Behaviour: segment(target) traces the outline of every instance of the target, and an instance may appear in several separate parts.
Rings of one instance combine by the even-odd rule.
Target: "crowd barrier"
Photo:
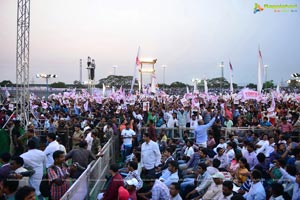
[[[116,159],[115,155],[115,145],[116,137],[112,137],[105,145],[102,149],[103,157],[99,157],[95,162],[91,163],[88,167],[74,183],[64,195],[61,199],[62,200],[79,199],[77,200],[89,199],[96,200],[99,191],[103,190],[105,184],[107,180],[105,178],[108,173],[110,164],[115,163]]]

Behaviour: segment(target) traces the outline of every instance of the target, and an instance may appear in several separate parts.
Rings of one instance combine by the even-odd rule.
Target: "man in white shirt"
[[[123,146],[124,150],[123,155],[123,162],[125,161],[127,156],[131,154],[132,148],[132,140],[134,136],[135,138],[136,133],[131,129],[130,128],[130,124],[128,121],[126,124],[126,128],[122,130],[121,135],[122,140],[123,138]]]
[[[90,150],[91,151],[93,141],[93,137],[91,135],[91,128],[88,126],[84,128],[84,134],[86,135],[85,140],[86,141],[88,145],[87,150]]]
[[[43,151],[36,149],[36,143],[32,140],[31,139],[28,143],[28,146],[29,150],[25,153],[21,154],[20,157],[22,157],[24,161],[24,165],[25,167],[27,166],[32,168],[35,172],[29,179],[29,183],[34,189],[35,187],[35,193],[39,198],[40,200],[41,193],[39,189],[40,185],[43,175],[43,169],[45,165],[46,161],[46,157]]]
[[[224,153],[224,149],[220,147],[218,147],[217,150],[217,155],[214,156],[214,159],[218,159],[221,163],[219,167],[220,168],[224,168],[226,169],[229,163],[228,162],[228,158],[226,154]]]
[[[179,180],[178,171],[178,165],[177,161],[173,160],[168,163],[168,172],[163,174],[159,179],[161,181],[167,186],[169,187],[171,184],[172,183],[176,182],[176,184]]]
[[[225,151],[227,147],[227,143],[225,142],[225,138],[224,137],[220,137],[219,142],[219,144],[213,149],[216,154],[217,152],[217,148],[220,147],[224,149],[224,151]]]
[[[262,138],[256,145],[256,154],[263,153],[265,153],[263,154],[267,157],[269,157],[269,153],[268,148],[269,145],[268,134],[263,134]]]
[[[191,130],[191,131],[193,134],[195,129],[198,125],[198,123],[199,117],[198,119],[196,114],[193,114],[191,119],[190,122],[190,128],[194,130]],[[202,120],[202,116],[200,114],[200,116]]]
[[[49,143],[47,147],[45,148],[44,153],[46,157],[46,168],[50,167],[54,162],[53,157],[53,153],[58,150],[59,150],[59,144],[56,140],[56,137],[54,133],[48,133],[46,138],[48,142]]]
[[[249,192],[243,195],[243,197],[247,200],[264,200],[266,199],[266,195],[265,190],[262,184],[261,180],[262,176],[260,171],[256,170],[253,170],[251,174],[251,178],[252,182]]]
[[[141,165],[143,172],[144,175],[151,175],[155,176],[155,168],[157,168],[161,163],[161,155],[158,144],[154,142],[150,139],[150,137],[149,133],[144,133],[143,136],[143,140],[146,141],[142,144],[141,149]]]

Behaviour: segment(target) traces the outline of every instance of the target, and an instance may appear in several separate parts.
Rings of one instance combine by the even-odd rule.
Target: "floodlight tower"
[[[16,102],[17,104],[16,109],[17,115],[18,115],[22,125],[26,129],[27,125],[29,121],[29,110],[30,112],[29,103],[29,47],[30,25],[30,0],[18,0],[17,13],[17,34],[16,57]]]

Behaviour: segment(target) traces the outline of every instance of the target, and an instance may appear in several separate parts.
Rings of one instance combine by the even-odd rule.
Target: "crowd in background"
[[[1,127],[9,120],[4,129],[9,142],[9,149],[1,154],[0,178],[1,182],[1,198],[12,199],[19,195],[32,195],[32,190],[39,199],[49,196],[53,199],[59,199],[69,188],[71,179],[76,180],[92,160],[102,156],[102,148],[110,138],[117,138],[120,158],[118,163],[110,166],[110,176],[106,190],[99,194],[99,199],[220,199],[299,199],[300,146],[299,141],[299,118],[300,108],[296,101],[277,101],[274,113],[270,116],[267,110],[272,102],[262,103],[252,100],[236,103],[230,100],[225,101],[221,98],[215,103],[198,99],[199,105],[198,110],[188,104],[183,104],[178,96],[169,101],[161,101],[154,98],[144,100],[148,102],[146,107],[142,101],[136,101],[130,104],[122,100],[118,101],[107,99],[100,101],[88,101],[88,106],[83,102],[71,100],[66,104],[56,99],[38,101],[34,100],[35,107],[30,114],[30,122],[24,132],[24,127],[20,126],[19,116],[5,104],[1,106],[0,119]],[[49,186],[50,194],[42,190]],[[46,184],[42,180],[43,176],[47,179]],[[19,171],[27,171],[24,175]]]

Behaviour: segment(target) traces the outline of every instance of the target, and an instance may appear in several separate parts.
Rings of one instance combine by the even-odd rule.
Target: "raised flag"
[[[257,76],[258,74],[257,83],[257,90],[260,94],[261,93],[263,84],[264,70],[263,61],[261,51],[259,47],[258,63],[258,72]]]
[[[141,64],[139,59],[140,47],[138,47],[138,53],[137,51],[136,61],[134,69],[134,74],[131,84],[130,93],[132,93],[134,84],[136,79],[136,74],[137,70],[141,69],[140,68],[140,64]]]
[[[229,60],[230,74],[230,94],[233,94],[233,68],[230,60]]]

